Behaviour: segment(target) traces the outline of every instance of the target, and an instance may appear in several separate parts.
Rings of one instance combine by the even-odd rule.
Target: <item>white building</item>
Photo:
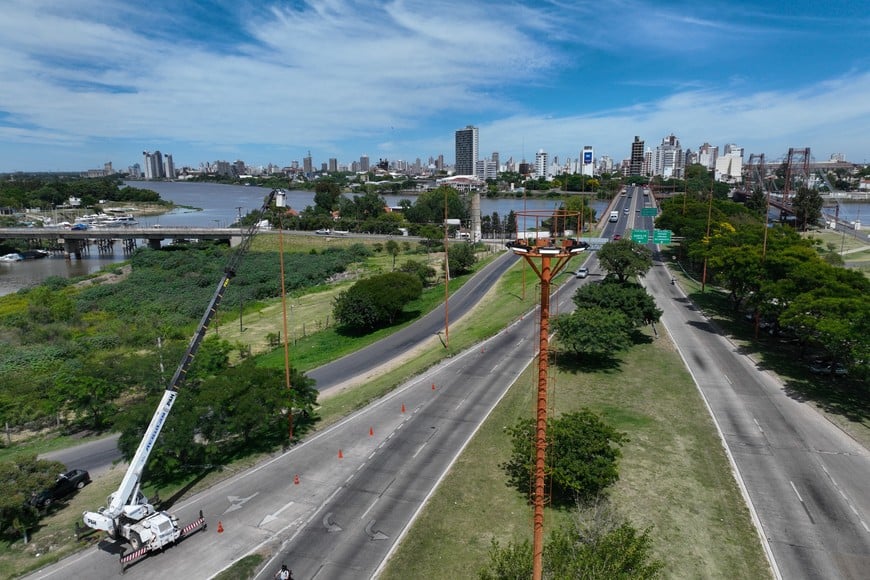
[[[580,174],[592,177],[594,173],[594,152],[592,146],[584,146],[580,160]]]
[[[535,162],[535,170],[534,177],[540,179],[548,179],[549,163],[548,155],[542,148],[536,153]]]

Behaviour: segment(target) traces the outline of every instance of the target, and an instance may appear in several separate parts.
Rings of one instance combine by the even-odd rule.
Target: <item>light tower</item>
[[[535,238],[521,238],[518,230],[516,240],[506,243],[508,249],[523,257],[539,277],[541,285],[539,331],[538,376],[535,439],[536,462],[535,467],[533,538],[533,580],[541,580],[543,569],[543,525],[544,515],[547,403],[550,288],[551,282],[566,266],[571,257],[584,251],[589,246],[584,242],[563,236],[569,225],[574,225],[574,231],[579,231],[581,213],[558,210],[551,212],[539,210],[517,212],[518,219],[522,217],[524,225],[527,218],[535,221]],[[552,219],[550,226],[551,236],[543,239],[537,236],[545,219]]]

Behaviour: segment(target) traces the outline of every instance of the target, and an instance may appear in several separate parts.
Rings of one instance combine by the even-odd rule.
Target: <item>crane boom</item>
[[[167,387],[119,487],[109,498],[108,505],[97,512],[85,512],[83,519],[87,526],[109,532],[114,537],[118,532],[120,520],[122,516],[131,521],[138,521],[155,513],[153,506],[149,504],[140,491],[142,473],[157,439],[176,400],[179,387],[183,382],[210,324],[216,313],[231,279],[235,276],[237,267],[250,247],[253,237],[259,228],[260,218],[268,209],[274,200],[278,190],[272,190],[265,198],[258,217],[248,228],[229,260],[223,275],[175,372]]]

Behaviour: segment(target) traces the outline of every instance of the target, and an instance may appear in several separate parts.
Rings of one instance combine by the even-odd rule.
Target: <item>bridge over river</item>
[[[241,242],[242,232],[235,228],[211,228],[167,227],[155,228],[123,227],[121,228],[90,228],[81,230],[57,228],[0,228],[0,240],[27,240],[30,247],[61,251],[67,256],[81,257],[82,253],[88,251],[91,245],[95,245],[99,251],[110,250],[115,242],[121,242],[125,249],[134,249],[138,241],[142,241],[155,248],[159,248],[165,240],[181,241],[188,240],[216,240],[223,241],[233,246]]]

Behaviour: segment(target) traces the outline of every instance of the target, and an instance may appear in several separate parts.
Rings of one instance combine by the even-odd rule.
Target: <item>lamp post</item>
[[[546,445],[549,338],[550,285],[552,280],[564,269],[571,257],[584,251],[589,245],[574,239],[563,239],[561,246],[557,246],[555,239],[542,239],[536,238],[533,245],[530,240],[518,240],[506,243],[508,248],[527,262],[539,277],[541,285],[539,331],[538,380],[536,415],[535,442],[534,510],[533,527],[533,580],[541,580],[543,571],[543,543]],[[568,216],[575,217],[577,213],[558,210],[552,213],[536,212],[523,212],[538,217],[549,217],[556,221],[560,216],[566,224]],[[536,263],[540,259],[540,268]]]

